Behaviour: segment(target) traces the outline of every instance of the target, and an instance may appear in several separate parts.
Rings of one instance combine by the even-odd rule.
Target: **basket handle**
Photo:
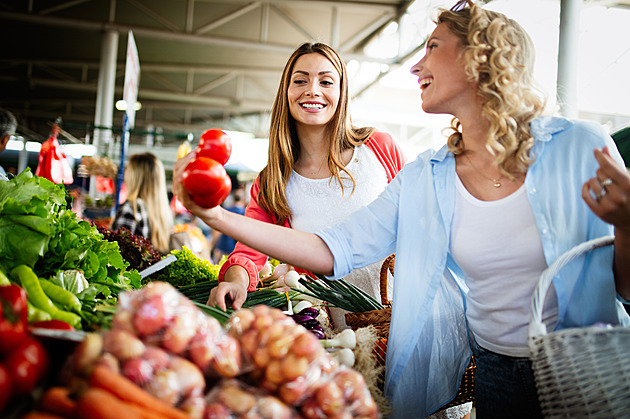
[[[565,252],[559,257],[543,272],[535,289],[532,297],[531,310],[529,329],[529,337],[531,338],[548,334],[545,326],[542,322],[542,311],[545,298],[553,279],[562,267],[578,257],[592,250],[614,244],[614,236],[604,236],[580,244]]]
[[[395,254],[392,254],[385,259],[381,267],[380,274],[380,284],[381,302],[384,306],[388,306],[390,303],[388,298],[387,285],[387,271],[389,270],[392,275],[394,274]]]

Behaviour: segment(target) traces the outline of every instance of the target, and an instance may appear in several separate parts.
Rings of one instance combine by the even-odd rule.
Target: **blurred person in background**
[[[17,127],[17,121],[14,115],[9,111],[0,107],[0,153],[4,151],[11,137],[15,134]],[[6,179],[6,172],[4,168],[0,164],[0,179]]]
[[[132,234],[141,236],[149,240],[154,248],[165,255],[171,250],[169,242],[173,229],[173,217],[167,194],[165,175],[163,164],[154,154],[147,152],[131,155],[124,173],[124,181],[127,192],[126,201],[118,207],[110,229],[115,231],[122,227],[128,228]]]
[[[211,244],[213,259],[218,264],[224,255],[228,255],[233,252],[236,244],[236,240],[218,231],[212,231],[212,242]],[[241,189],[237,189],[232,194],[232,204],[226,208],[229,211],[244,215],[246,205],[244,191]]]

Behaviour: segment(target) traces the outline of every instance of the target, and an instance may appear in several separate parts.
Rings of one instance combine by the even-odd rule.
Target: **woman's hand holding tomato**
[[[198,157],[208,157],[217,161],[222,165],[225,165],[229,159],[232,149],[232,145],[230,137],[223,131],[218,129],[208,129],[200,137],[198,146],[196,152]]]
[[[194,209],[190,207],[190,201],[203,208],[212,208],[221,204],[229,195],[231,188],[231,181],[223,166],[229,159],[232,147],[229,137],[222,130],[211,129],[204,132],[200,139],[199,145],[196,150],[178,161],[175,166],[173,188],[175,194],[186,207],[194,213]]]
[[[222,203],[229,194],[231,189],[231,181],[222,164],[208,157],[198,157],[187,165],[182,174],[182,179],[184,186],[191,195],[193,201],[198,205],[205,208],[212,208]]]

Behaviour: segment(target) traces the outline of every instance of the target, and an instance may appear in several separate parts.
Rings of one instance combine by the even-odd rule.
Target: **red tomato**
[[[48,354],[40,342],[31,337],[27,337],[23,343],[4,359],[4,363],[11,378],[13,391],[14,394],[27,394],[31,392],[46,373],[48,368],[49,360]]]
[[[19,286],[13,284],[5,286],[0,286],[0,354],[6,354],[13,350],[25,339],[27,330],[27,296],[25,290]]]
[[[59,330],[63,330],[74,331],[75,329],[74,327],[66,322],[55,319],[47,320],[35,322],[30,324],[30,327],[35,328],[41,328]]]
[[[231,138],[223,131],[218,129],[208,129],[200,137],[198,146],[196,150],[197,157],[207,157],[215,160],[224,165],[228,160],[231,154],[232,148]]]
[[[0,414],[6,406],[8,401],[12,394],[12,387],[11,378],[7,369],[4,365],[0,363]]]
[[[231,181],[222,164],[215,160],[205,157],[198,157],[187,165],[182,175],[183,185],[191,195],[195,203],[205,208],[211,208],[221,204],[227,197],[231,190]]]

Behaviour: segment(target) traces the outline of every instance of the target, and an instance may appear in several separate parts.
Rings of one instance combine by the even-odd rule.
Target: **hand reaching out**
[[[622,232],[630,236],[630,175],[626,169],[618,164],[611,158],[607,147],[601,150],[597,149],[594,150],[594,155],[600,166],[596,172],[596,176],[590,179],[583,185],[582,192],[582,196],[589,207],[595,214],[603,220],[615,226],[616,230],[616,234]]]
[[[183,184],[182,175],[186,167],[196,156],[194,151],[177,160],[174,166],[172,186],[172,192],[187,209],[194,215],[198,217],[208,224],[208,225],[217,217],[221,207],[219,206],[207,209],[200,206],[195,203]]]

